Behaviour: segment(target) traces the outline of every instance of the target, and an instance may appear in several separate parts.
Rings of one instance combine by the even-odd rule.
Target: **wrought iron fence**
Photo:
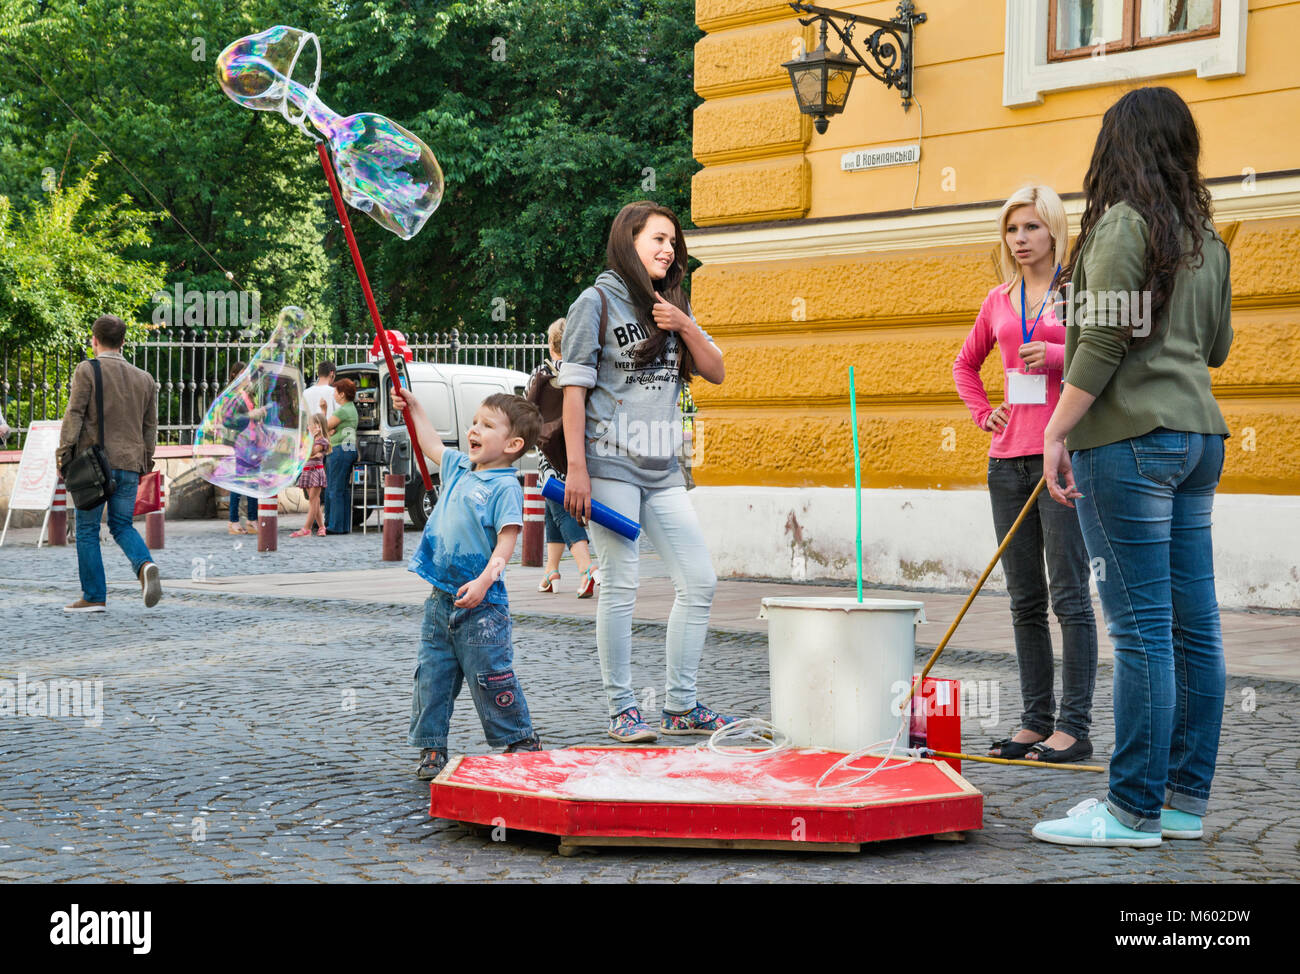
[[[128,361],[153,375],[158,384],[158,443],[178,445],[190,444],[212,399],[231,381],[233,365],[247,362],[266,341],[265,336],[242,337],[236,329],[175,329],[152,332],[144,341],[128,343],[122,352]],[[4,448],[21,449],[27,428],[34,421],[60,419],[66,408],[73,370],[85,356],[85,349],[35,351],[0,347],[0,410],[11,431]],[[406,334],[406,342],[416,361],[501,367],[531,373],[547,353],[546,334],[464,333],[454,330],[447,333]],[[341,342],[307,341],[302,350],[298,364],[308,385],[314,380],[317,362],[328,359],[340,366],[369,361],[374,335],[345,335]]]

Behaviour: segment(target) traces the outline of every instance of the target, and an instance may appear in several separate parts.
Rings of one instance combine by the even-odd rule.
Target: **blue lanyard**
[[[1031,340],[1035,329],[1040,319],[1049,295],[1061,270],[1061,265],[1057,264],[1056,270],[1042,301],[1032,327],[1027,327],[1025,307],[1026,299],[1026,284],[1022,274],[1021,295],[1022,337],[1024,344],[1028,344]]]

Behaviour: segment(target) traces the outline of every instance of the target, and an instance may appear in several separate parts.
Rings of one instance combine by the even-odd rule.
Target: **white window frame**
[[[1007,0],[1003,106],[1025,107],[1043,104],[1046,93],[1193,73],[1204,80],[1245,74],[1248,0],[1221,0],[1219,36],[1162,44],[1149,47],[1049,63],[1047,59],[1048,0]]]

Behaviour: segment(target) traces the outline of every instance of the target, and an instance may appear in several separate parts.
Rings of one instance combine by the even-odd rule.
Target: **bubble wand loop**
[[[386,334],[384,330],[357,244],[349,221],[326,145],[323,141],[317,141],[316,145],[319,157],[329,185],[335,208],[343,228],[357,275],[383,352],[390,379],[396,388],[398,382],[398,373]],[[424,454],[420,447],[418,437],[411,418],[409,406],[404,404],[402,414],[425,489],[429,493],[433,489]]]

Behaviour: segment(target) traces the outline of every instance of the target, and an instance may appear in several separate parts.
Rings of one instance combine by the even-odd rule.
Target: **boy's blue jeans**
[[[526,702],[514,672],[510,616],[507,606],[484,602],[470,609],[455,608],[454,597],[436,588],[426,602],[414,684],[408,744],[421,748],[446,749],[453,705],[466,679],[489,746],[503,747],[535,736]]]
[[[1211,511],[1224,460],[1224,437],[1159,429],[1138,437],[1073,453],[1072,467],[1081,498],[1075,501],[1114,649],[1114,711],[1116,744],[1110,763],[1108,805],[1114,817],[1129,828],[1159,833],[1161,803],[1193,815],[1204,816],[1215,769],[1225,695],[1225,667],[1211,543]]]
[[[111,471],[117,486],[107,502],[89,510],[76,510],[76,544],[80,580],[83,600],[92,603],[106,603],[106,580],[100,548],[99,527],[106,507],[108,525],[113,538],[131,563],[133,573],[138,577],[141,568],[153,559],[143,539],[133,525],[133,515],[140,473],[115,469]]]

